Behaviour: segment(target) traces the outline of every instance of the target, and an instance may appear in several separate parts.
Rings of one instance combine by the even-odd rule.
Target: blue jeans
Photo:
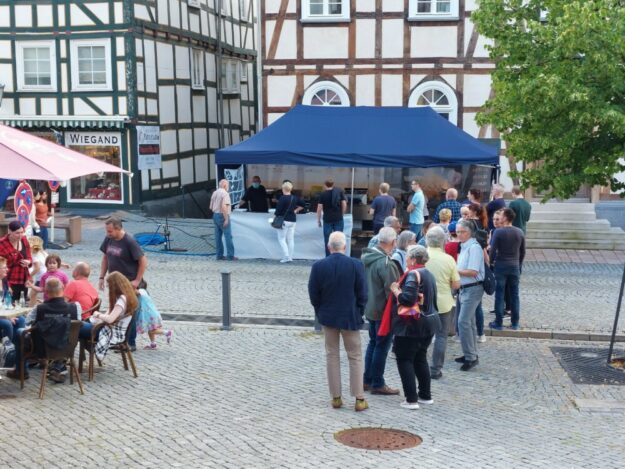
[[[473,361],[477,359],[476,324],[476,311],[482,299],[484,290],[482,285],[477,285],[464,289],[460,289],[459,300],[460,306],[458,318],[458,327],[463,354],[466,361]]]
[[[507,289],[510,295],[511,323],[512,326],[518,326],[520,315],[520,308],[519,289],[520,271],[519,266],[513,265],[495,265],[494,271],[496,279],[495,304],[496,319],[495,320],[496,325],[501,326],[503,322],[505,295]]]
[[[10,341],[14,342],[15,334],[17,330],[25,327],[25,317],[17,317],[14,325],[11,320],[2,318],[0,321],[0,337],[8,337]]]
[[[384,375],[386,360],[392,341],[392,333],[385,336],[378,336],[377,332],[382,321],[377,321],[369,320],[369,336],[370,340],[366,350],[365,359],[364,384],[368,385],[372,388],[382,388],[385,384]]]
[[[48,227],[46,227],[40,226],[39,232],[35,232],[35,235],[40,237],[43,241],[43,245],[44,249],[48,249],[48,242],[49,238],[48,231]]]
[[[484,314],[481,300],[476,310],[476,325],[477,335],[480,336],[484,335]]]
[[[415,233],[416,237],[417,242],[421,239],[422,235],[422,230],[423,224],[419,224],[409,223],[409,228],[411,232]]]
[[[234,247],[232,239],[231,226],[231,221],[230,219],[228,225],[224,227],[225,217],[220,213],[213,213],[213,219],[215,230],[216,258],[219,259],[224,259],[224,251],[222,241],[222,235],[225,241],[228,260],[234,258]]]
[[[338,231],[343,232],[344,226],[344,222],[342,219],[341,221],[332,223],[328,223],[324,222],[323,224],[324,244],[326,256],[330,255],[327,245],[328,245],[329,237],[332,232]]]

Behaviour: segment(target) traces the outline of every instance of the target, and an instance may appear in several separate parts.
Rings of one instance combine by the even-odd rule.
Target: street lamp
[[[2,101],[3,96],[5,85],[5,84],[0,84],[0,107],[2,103]]]

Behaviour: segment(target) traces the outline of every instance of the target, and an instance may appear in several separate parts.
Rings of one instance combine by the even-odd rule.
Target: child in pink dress
[[[59,279],[65,287],[69,281],[67,274],[60,269],[62,264],[61,260],[59,256],[55,254],[51,254],[46,257],[45,264],[47,270],[46,273],[41,276],[39,286],[31,286],[35,291],[39,292],[43,291],[44,293],[43,298],[45,302],[48,299],[45,290],[45,284],[47,280],[52,277]]]

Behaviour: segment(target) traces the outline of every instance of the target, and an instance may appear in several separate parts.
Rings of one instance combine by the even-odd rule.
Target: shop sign
[[[138,164],[138,170],[160,169],[162,166],[160,147],[160,127],[156,126],[137,126]]]

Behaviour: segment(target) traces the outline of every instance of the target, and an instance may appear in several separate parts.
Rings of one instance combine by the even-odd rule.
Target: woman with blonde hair
[[[304,208],[304,204],[299,197],[292,195],[293,186],[291,182],[287,181],[282,184],[282,195],[279,200],[275,212],[275,216],[284,216],[284,224],[282,228],[278,229],[277,233],[278,241],[283,252],[283,256],[280,262],[285,263],[292,262],[294,250],[294,238],[296,222],[296,214]]]

